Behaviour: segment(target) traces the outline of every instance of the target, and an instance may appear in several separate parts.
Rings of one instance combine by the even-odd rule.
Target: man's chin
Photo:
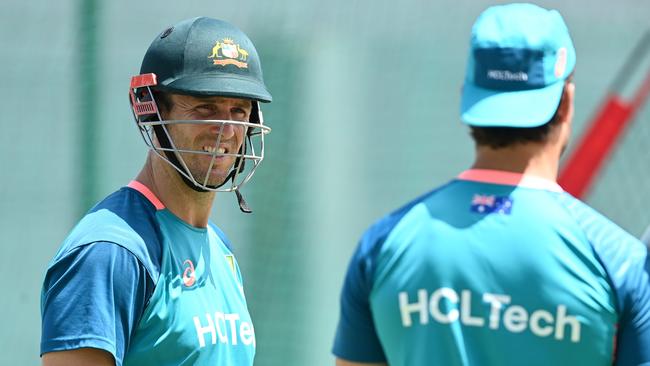
[[[227,184],[228,183],[227,179],[228,175],[227,174],[223,174],[216,177],[211,177],[208,181],[206,185],[208,188],[215,189]]]
[[[220,181],[222,182],[210,182],[205,186],[211,189],[215,189],[223,187],[228,185],[228,182],[224,181]]]
[[[221,173],[217,175],[212,173],[206,183],[206,176],[206,172],[192,172],[192,175],[195,181],[200,185],[204,185],[204,181],[205,182],[205,186],[211,189],[215,189],[227,183],[227,179],[228,175],[227,173]]]

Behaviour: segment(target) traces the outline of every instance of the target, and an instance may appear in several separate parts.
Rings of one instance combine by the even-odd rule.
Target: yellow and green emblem
[[[224,66],[229,65],[233,65],[240,68],[248,68],[248,64],[247,61],[249,53],[238,44],[229,38],[224,38],[224,39],[216,41],[211,53],[208,57],[213,59],[214,65],[219,65]]]

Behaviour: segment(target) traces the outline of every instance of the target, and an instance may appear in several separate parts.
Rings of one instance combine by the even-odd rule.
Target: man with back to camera
[[[469,126],[476,145],[476,159],[472,167],[447,184],[419,198],[375,223],[364,235],[350,263],[341,296],[341,313],[333,350],[339,366],[362,365],[637,365],[650,363],[650,296],[648,250],[637,240],[580,201],[566,193],[556,183],[560,155],[568,143],[573,116],[575,49],[560,14],[527,3],[490,7],[479,16],[472,29],[471,48],[461,104],[461,119]]]
[[[44,365],[252,365],[255,352],[255,334],[247,308],[240,271],[224,235],[208,218],[217,191],[235,191],[242,211],[250,212],[238,189],[250,178],[263,157],[263,137],[271,130],[263,124],[259,102],[271,102],[271,96],[265,87],[259,58],[253,43],[241,30],[222,20],[200,17],[183,21],[165,30],[154,39],[144,57],[139,75],[132,78],[129,96],[139,130],[150,149],[144,166],[136,179],[95,206],[71,232],[48,267],[42,290],[42,329],[41,352]]]

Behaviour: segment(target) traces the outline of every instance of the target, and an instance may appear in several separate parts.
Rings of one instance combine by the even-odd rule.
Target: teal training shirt
[[[133,366],[210,365],[252,365],[255,352],[255,334],[245,300],[240,271],[223,233],[211,223],[207,228],[192,227],[167,210],[149,190],[138,182],[133,182],[100,203],[82,219],[65,241],[48,268],[44,283],[41,302],[43,325],[41,353],[90,347],[106,350],[114,356],[117,365]]]
[[[390,366],[433,365],[631,365],[650,364],[650,293],[648,252],[644,245],[592,209],[561,190],[557,184],[538,178],[499,171],[470,170],[446,185],[416,200],[379,221],[365,233],[350,264],[341,297],[341,312],[333,352],[337,357],[356,362],[387,362]]]

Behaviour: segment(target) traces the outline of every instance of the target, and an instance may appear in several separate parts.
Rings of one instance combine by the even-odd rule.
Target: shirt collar
[[[456,179],[471,181],[504,185],[507,185],[546,190],[557,192],[563,192],[563,189],[554,181],[544,178],[528,174],[524,174],[497,170],[483,169],[470,169],[461,173]]]

